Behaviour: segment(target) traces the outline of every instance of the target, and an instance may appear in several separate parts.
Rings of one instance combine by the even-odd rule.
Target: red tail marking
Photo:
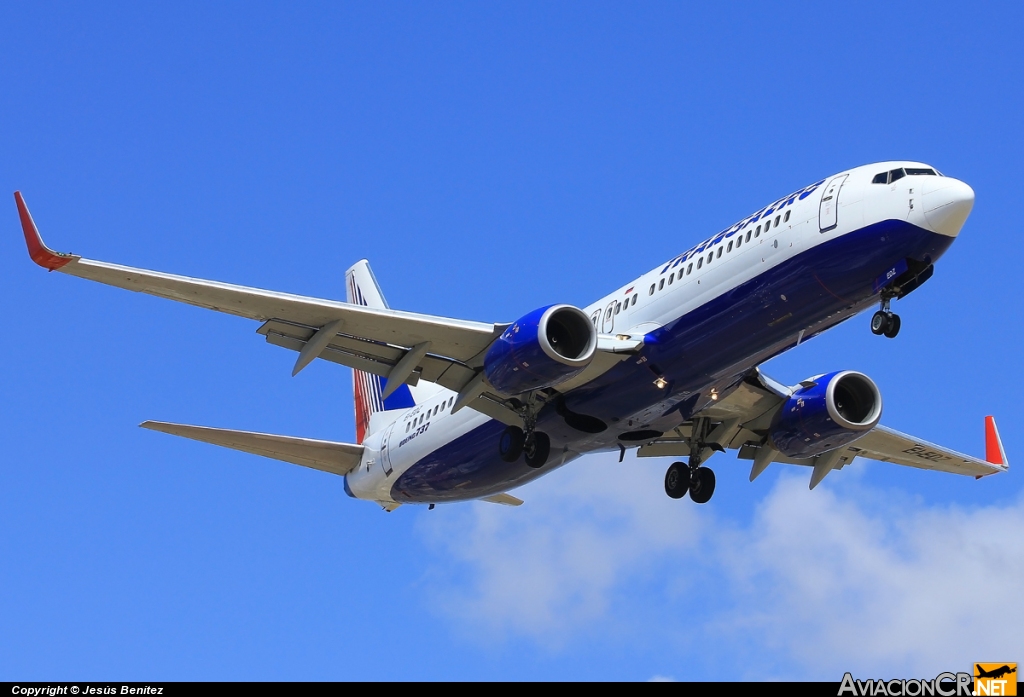
[[[986,460],[990,463],[998,465],[1005,465],[1003,450],[995,423],[994,417],[988,415],[985,420]]]
[[[39,265],[52,271],[59,269],[73,260],[75,256],[57,253],[50,249],[43,243],[42,239],[20,192],[16,191],[14,195],[20,216],[23,232],[31,259]]]
[[[361,444],[365,437],[368,429],[370,412],[367,401],[362,379],[363,376],[362,371],[353,370],[353,376],[355,403],[356,429],[357,442]]]

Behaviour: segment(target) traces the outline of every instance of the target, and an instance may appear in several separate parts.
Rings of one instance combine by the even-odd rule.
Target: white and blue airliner
[[[257,320],[268,343],[298,352],[293,375],[318,358],[352,368],[357,444],[152,421],[141,426],[341,475],[346,493],[392,510],[401,505],[481,500],[509,505],[523,503],[508,492],[587,453],[636,449],[639,457],[686,457],[668,467],[664,484],[667,495],[705,504],[715,491],[715,476],[705,463],[717,452],[737,450],[739,459],[752,461],[751,481],[773,462],[810,467],[810,488],[858,457],[976,477],[1006,471],[1009,465],[992,416],[985,419],[986,457],[968,456],[880,425],[883,399],[869,376],[847,369],[813,376],[793,386],[781,385],[758,370],[761,363],[872,307],[870,331],[893,339],[902,324],[890,304],[920,287],[961,231],[975,200],[970,186],[920,162],[894,161],[858,167],[821,180],[778,199],[582,309],[564,303],[535,309],[510,324],[464,321],[390,309],[365,259],[347,271],[347,302],[311,298],[121,266],[52,251],[44,244],[20,193],[14,194],[31,259],[49,270]]]

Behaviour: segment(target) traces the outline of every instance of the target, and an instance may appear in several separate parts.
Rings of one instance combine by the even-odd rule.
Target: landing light
[[[719,396],[716,389],[712,389],[710,395],[710,396],[713,401],[717,401],[717,400]]]
[[[664,389],[668,383],[663,377],[659,377],[654,381],[654,385],[660,389]]]

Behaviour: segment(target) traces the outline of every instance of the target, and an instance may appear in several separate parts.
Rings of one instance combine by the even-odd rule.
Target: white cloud
[[[549,649],[586,640],[597,628],[609,636],[632,629],[630,622],[659,617],[643,629],[662,633],[665,645],[705,647],[705,662],[721,655],[720,677],[730,677],[739,658],[749,678],[780,677],[837,680],[846,669],[860,676],[928,677],[942,670],[966,669],[975,660],[1014,661],[1024,656],[1024,641],[1016,630],[1024,621],[1024,503],[968,509],[954,506],[928,506],[890,491],[871,490],[850,476],[834,491],[828,482],[809,493],[805,476],[783,475],[760,504],[749,525],[715,517],[712,508],[669,500],[661,489],[661,468],[629,460],[619,465],[614,456],[596,456],[574,463],[520,491],[527,504],[517,510],[486,504],[446,507],[424,518],[425,531],[440,557],[430,593],[456,625],[479,639],[498,641],[507,636],[524,636]],[[714,586],[716,606],[696,614],[687,610],[694,579]],[[651,590],[645,594],[628,592],[637,585]]]
[[[736,606],[717,620],[720,630],[729,627],[757,637],[763,647],[783,653],[816,677],[833,679],[847,669],[895,675],[933,676],[941,670],[967,670],[974,660],[1011,660],[1024,654],[1024,642],[1018,629],[1024,621],[1024,506],[986,507],[970,510],[954,506],[928,507],[905,499],[872,509],[857,500],[885,501],[889,493],[844,486],[841,496],[827,488],[809,495],[804,480],[788,477],[781,479],[760,508],[750,529],[731,533],[737,544],[724,560],[724,572],[736,583]]]
[[[458,562],[438,569],[444,578],[432,586],[432,594],[450,616],[496,640],[507,631],[532,637],[547,647],[556,646],[597,621],[606,620],[616,612],[611,605],[616,588],[627,579],[650,570],[666,552],[679,553],[692,543],[701,520],[691,506],[683,506],[663,495],[652,497],[650,491],[661,492],[661,473],[633,462],[619,463],[611,455],[581,459],[516,493],[528,499],[523,507],[512,508],[482,503],[441,508],[423,519],[430,540],[448,560]]]

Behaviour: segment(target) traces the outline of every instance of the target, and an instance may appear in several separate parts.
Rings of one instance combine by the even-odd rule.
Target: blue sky
[[[1011,462],[1024,451],[1019,363],[1022,319],[1018,218],[1022,68],[1021,4],[777,3],[721,9],[676,3],[601,3],[49,4],[7,5],[0,49],[0,190],[22,190],[50,246],[104,260],[328,298],[344,298],[343,270],[367,256],[392,307],[470,319],[506,322],[548,302],[587,303],[783,194],[850,166],[891,158],[922,159],[976,188],[975,212],[927,285],[897,305],[904,327],[894,342],[873,336],[861,317],[771,362],[765,370],[787,383],[834,369],[862,369],[880,384],[889,426],[981,455],[983,415],[996,414]],[[344,496],[340,478],[137,429],[151,418],[352,441],[354,431],[348,370],[319,362],[291,379],[292,354],[264,344],[253,323],[44,272],[28,261],[11,199],[0,244],[0,389],[5,397],[0,433],[0,679],[747,679],[929,676],[980,660],[1023,660],[1024,641],[1009,628],[1024,623],[1024,501],[1017,472],[980,481],[858,462],[808,493],[805,472],[777,465],[750,485],[747,464],[717,455],[718,492],[705,508],[666,499],[660,483],[667,461],[583,459],[517,492],[528,504],[516,510],[476,504],[384,512]]]

